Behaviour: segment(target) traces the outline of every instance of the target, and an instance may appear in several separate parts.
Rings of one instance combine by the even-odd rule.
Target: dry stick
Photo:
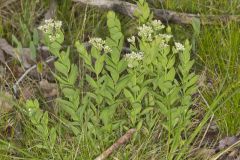
[[[115,143],[110,147],[106,150],[100,155],[96,158],[94,159],[97,160],[103,160],[105,159],[110,155],[122,145],[125,143],[129,141],[132,136],[136,131],[136,129],[134,128],[129,130],[128,130],[126,134],[125,134],[117,140],[117,142]]]
[[[179,24],[191,24],[193,19],[195,18],[199,18],[201,22],[201,24],[215,24],[221,22],[226,23],[230,21],[233,21],[240,22],[240,15],[204,15],[185,13],[177,12],[169,10],[152,8],[155,18],[160,20],[163,22],[169,22]],[[133,17],[134,15],[134,11],[138,8],[137,5],[128,2],[124,2],[119,0],[73,0],[71,1],[94,6],[95,6],[99,8],[112,10],[128,16]]]

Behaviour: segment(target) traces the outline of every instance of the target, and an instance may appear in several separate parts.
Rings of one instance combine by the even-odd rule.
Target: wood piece
[[[240,22],[240,15],[204,15],[185,13],[177,12],[169,10],[152,8],[155,18],[160,20],[163,22],[168,22],[178,24],[191,24],[193,19],[195,18],[199,18],[201,22],[201,24],[205,25],[208,24],[219,24],[219,22],[226,23],[230,21]],[[76,2],[87,5],[95,6],[102,9],[106,9],[115,11],[128,16],[133,17],[133,12],[137,9],[137,5],[131,3],[118,0],[73,0],[71,1]]]
[[[116,142],[106,150],[100,155],[96,158],[94,159],[97,160],[103,160],[107,158],[109,156],[115,151],[122,145],[130,140],[132,136],[136,131],[136,128],[135,130],[134,128],[129,130],[125,133],[127,134],[125,134],[116,141],[118,142]]]

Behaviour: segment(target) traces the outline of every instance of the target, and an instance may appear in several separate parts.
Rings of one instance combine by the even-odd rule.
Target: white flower
[[[167,41],[168,41],[174,36],[167,34],[159,34],[160,37]]]
[[[104,48],[103,48],[105,53],[113,52],[112,51],[112,50],[109,46],[105,45]]]
[[[160,42],[160,48],[165,48],[169,46],[167,43],[162,42],[161,44]]]
[[[108,46],[104,44],[106,43],[105,40],[104,40],[100,38],[96,37],[94,38],[90,38],[89,43],[100,51],[104,50],[105,54],[106,53],[112,52],[112,49]]]
[[[128,62],[128,67],[131,68],[136,67],[139,63],[139,61],[143,60],[144,56],[143,52],[132,52],[127,54],[126,53],[125,58]]]
[[[99,50],[102,50],[104,48],[105,42],[105,41],[100,38],[96,37],[97,38],[91,38],[89,41],[89,43],[95,47]]]
[[[130,53],[125,55],[125,58],[128,59],[142,60],[143,58],[143,52],[132,52]]]
[[[59,32],[61,31],[62,22],[60,21],[56,21],[52,19],[48,19],[44,21],[45,24],[38,27],[38,29],[42,31],[43,32],[48,35],[50,41],[52,42],[59,38],[60,36]]]
[[[152,27],[144,24],[142,25],[144,26],[138,27],[139,32],[138,33],[139,36],[148,41],[152,41],[152,33],[154,32]]]
[[[61,28],[62,24],[62,21],[55,21],[55,27],[57,28]]]
[[[128,42],[134,44],[135,42],[135,36],[131,36],[133,37],[127,39]]]
[[[175,42],[175,46],[177,51],[184,51],[185,49],[185,48],[181,43],[177,42]]]
[[[165,28],[165,27],[160,20],[155,20],[151,22],[151,26],[152,25],[154,30],[158,31],[164,28]]]

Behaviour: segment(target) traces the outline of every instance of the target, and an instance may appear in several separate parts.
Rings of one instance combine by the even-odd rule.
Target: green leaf
[[[40,61],[38,64],[37,62],[37,71],[38,73],[42,73],[43,71],[43,65]]]
[[[65,97],[70,98],[74,96],[76,95],[74,94],[78,94],[77,93],[74,88],[64,87],[63,86],[62,91],[65,96]]]
[[[57,130],[53,127],[54,128],[51,128],[49,135],[49,142],[51,146],[51,149],[53,149],[54,145],[55,145],[57,136],[56,131]]]
[[[110,122],[111,122],[113,116],[115,111],[115,106],[112,106],[105,108],[101,111],[100,115],[100,119],[103,121],[104,125],[108,125],[109,123]]]
[[[174,66],[175,62],[175,56],[173,57],[169,60],[167,65],[167,69],[170,69]]]
[[[59,62],[59,61],[55,61],[57,62],[54,62],[55,67],[57,71],[61,72],[63,75],[67,77],[68,76],[69,68],[65,65]]]
[[[173,81],[175,77],[175,69],[173,68],[171,68],[168,73],[167,72],[166,79],[164,80]]]
[[[134,108],[131,110],[131,115],[137,115],[141,112],[142,108],[141,104],[139,103],[134,103],[132,107]]]
[[[66,100],[60,99],[62,98],[57,98],[56,100],[59,104],[64,105],[68,107],[73,108],[73,103]]]
[[[95,71],[96,75],[99,75],[103,68],[105,57],[105,55],[100,56],[96,61],[95,64]]]
[[[86,81],[94,88],[98,88],[98,86],[94,79],[88,75],[86,75]]]
[[[144,115],[149,113],[150,112],[155,108],[152,107],[148,107],[146,108],[142,111],[140,115]]]
[[[70,125],[70,127],[73,132],[76,136],[79,136],[80,134],[79,128],[76,127],[72,125]]]
[[[37,55],[35,46],[32,40],[30,43],[31,57],[35,62],[36,58],[36,54]]]
[[[33,43],[36,47],[39,43],[39,35],[37,29],[34,29],[33,32]]]
[[[79,117],[78,116],[76,113],[76,111],[69,107],[64,105],[60,104],[62,109],[69,114],[74,121],[79,121]]]
[[[51,45],[49,47],[49,51],[54,55],[58,57],[59,57],[59,52],[61,48],[61,45],[59,43],[55,42],[51,43]]]
[[[68,84],[68,80],[64,77],[61,77],[56,74],[53,73],[55,78],[62,84]]]
[[[192,21],[191,25],[192,25],[194,31],[194,35],[197,36],[199,36],[200,33],[201,23],[199,18],[193,18]]]
[[[122,59],[123,60],[120,60],[117,66],[119,73],[121,73],[127,69],[128,64],[126,60]]]
[[[75,48],[76,47],[78,52],[80,56],[81,57],[82,57],[84,61],[87,65],[92,66],[91,56],[88,54],[86,49],[84,45],[82,43],[81,45],[79,41],[78,40],[75,44]]]
[[[147,2],[144,0],[139,0],[137,3],[138,9],[135,10],[134,15],[135,16],[139,19],[140,23],[143,24],[151,20],[153,16],[151,12]]]
[[[21,43],[13,34],[12,36],[12,40],[17,46],[18,52],[21,53],[22,53],[22,48],[23,48]]]
[[[59,33],[58,31],[59,37],[57,40],[58,43],[61,44],[62,44],[64,40],[64,36],[63,32],[60,31]]]
[[[74,85],[77,79],[78,75],[78,70],[77,65],[73,64],[72,63],[71,68],[69,75],[69,79],[68,77],[69,81],[69,83],[72,85]]]
[[[127,87],[127,83],[128,84],[130,79],[131,79],[129,75],[127,75],[125,76],[120,78],[117,84],[116,85],[115,89],[118,93],[122,91],[120,90],[122,90]]]
[[[140,120],[137,125],[136,129],[139,130],[142,128],[143,120]]]
[[[128,89],[124,89],[124,94],[126,98],[128,98],[131,103],[133,103],[135,100],[133,95]]]
[[[144,96],[148,93],[148,89],[149,88],[145,87],[144,88],[143,87],[137,97],[137,101],[140,102],[142,101]]]
[[[46,111],[43,115],[42,120],[41,118],[41,123],[45,126],[49,125],[48,124],[48,113]]]
[[[91,53],[92,57],[95,57],[93,58],[98,59],[101,54],[101,50],[100,52],[96,47],[95,49],[94,45],[91,49]]]
[[[107,70],[110,71],[111,76],[115,84],[118,80],[119,78],[119,72],[114,68],[110,66],[106,66]]]

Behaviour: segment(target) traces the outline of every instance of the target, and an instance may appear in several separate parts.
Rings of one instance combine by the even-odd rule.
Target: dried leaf
[[[13,105],[11,104],[12,96],[7,92],[3,93],[1,93],[0,100],[0,114],[8,113],[12,111],[13,109]]]
[[[15,48],[14,48],[4,39],[0,38],[0,62],[2,58],[1,54],[1,50],[5,52],[7,54],[15,58],[15,59],[19,59],[15,53]],[[20,53],[20,57],[24,67],[27,68],[31,67],[32,66],[30,65],[34,63],[31,57],[31,52],[30,48],[23,48],[22,51],[24,53]]]
[[[6,75],[6,71],[4,67],[0,65],[0,80]]]
[[[210,158],[213,154],[214,156],[215,150],[213,149],[201,148],[203,149],[199,149],[196,153],[196,156],[202,159],[209,159],[209,156]]]
[[[40,81],[39,84],[45,98],[46,97],[53,97],[57,95],[58,95],[58,88],[57,84],[53,83],[49,83],[48,81],[43,79],[43,80]]]
[[[22,88],[22,95],[25,99],[29,99],[34,98],[35,93],[34,95],[35,91],[36,90],[32,89],[34,88],[29,86],[27,87]]]
[[[232,145],[238,141],[240,139],[236,136],[231,136],[233,137],[226,137],[223,139],[219,141],[219,146],[217,147],[221,150],[227,147]]]
[[[237,149],[235,149],[229,153],[228,157],[231,159],[237,160],[236,159],[236,157],[239,156],[239,150]]]
[[[2,50],[7,54],[14,57],[15,58],[17,58],[16,53],[15,55],[14,48],[4,39],[0,38],[0,49]]]
[[[23,53],[21,55],[22,63],[25,68],[30,68],[34,63],[34,62],[31,57],[31,50],[28,48],[23,48]]]
[[[5,57],[3,52],[0,48],[0,62],[5,63]]]

